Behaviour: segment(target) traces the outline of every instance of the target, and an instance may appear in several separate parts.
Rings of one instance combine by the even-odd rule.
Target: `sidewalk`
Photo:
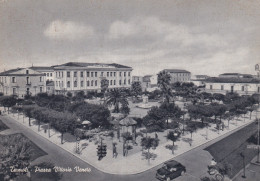
[[[249,116],[245,119],[245,123],[243,120],[238,121],[236,126],[236,121],[230,121],[230,130],[226,129],[218,134],[213,128],[215,126],[210,127],[208,131],[208,140],[205,139],[206,129],[201,129],[194,133],[193,134],[193,141],[191,146],[187,141],[191,137],[189,133],[181,137],[181,139],[174,144],[178,147],[174,152],[174,156],[171,152],[171,150],[166,149],[165,146],[173,142],[169,141],[165,143],[158,146],[155,150],[151,149],[150,152],[155,154],[158,156],[153,160],[151,160],[149,166],[147,160],[143,159],[141,155],[141,151],[128,156],[129,157],[124,157],[120,153],[117,158],[112,158],[112,150],[108,149],[107,152],[107,156],[100,161],[98,161],[97,152],[97,145],[93,145],[95,144],[86,140],[81,140],[79,145],[85,147],[80,155],[75,153],[76,146],[75,137],[71,135],[65,134],[64,137],[67,141],[63,144],[60,143],[60,133],[55,131],[56,130],[51,130],[51,138],[48,137],[48,132],[44,134],[44,130],[42,127],[39,133],[38,130],[38,125],[33,124],[29,128],[28,122],[28,118],[24,118],[24,123],[21,115],[18,120],[18,115],[10,113],[8,116],[12,118],[24,126],[47,139],[52,142],[76,156],[96,168],[106,173],[115,174],[135,174],[143,172],[156,166],[164,162],[188,151],[192,149],[208,142],[220,136],[240,128],[252,122],[254,120],[249,120]],[[32,124],[35,120],[31,119]]]

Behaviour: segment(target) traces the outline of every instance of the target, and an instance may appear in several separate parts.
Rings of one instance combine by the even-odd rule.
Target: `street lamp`
[[[243,159],[243,174],[242,178],[246,178],[245,171],[245,156],[243,152],[241,152],[240,155]]]

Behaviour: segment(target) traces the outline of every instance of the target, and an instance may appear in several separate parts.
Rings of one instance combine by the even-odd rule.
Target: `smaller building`
[[[191,73],[189,71],[180,69],[165,69],[162,71],[165,71],[169,73],[171,77],[171,83],[180,82],[190,82],[191,77]]]
[[[249,74],[245,74],[235,73],[222,73],[224,74],[220,74],[219,77],[224,78],[253,78],[253,75]]]
[[[204,86],[205,84],[205,80],[210,77],[206,75],[194,75],[192,79],[191,80],[192,83],[193,81],[194,85],[199,86]]]
[[[37,94],[42,92],[46,92],[46,85],[45,74],[34,70],[30,68],[16,68],[18,69],[13,69],[0,73],[0,92],[3,92],[3,94],[8,96],[13,95],[15,95],[21,98],[22,98],[26,95],[31,95],[33,96]]]
[[[239,94],[240,95],[246,95],[259,94],[260,92],[260,80],[258,79],[253,78],[235,77],[212,77],[205,80],[205,82],[206,88],[205,86],[205,91],[209,93],[218,93],[225,94],[229,92],[235,92]]]

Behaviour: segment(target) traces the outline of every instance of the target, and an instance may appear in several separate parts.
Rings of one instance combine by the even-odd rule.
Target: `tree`
[[[180,118],[182,114],[181,110],[178,106],[173,103],[168,103],[167,102],[163,103],[159,108],[161,109],[161,112],[163,112],[164,116],[166,119],[167,125],[167,129],[168,127],[168,120],[169,118],[178,119]]]
[[[2,97],[1,100],[1,105],[2,103],[3,107],[7,107],[8,109],[8,115],[9,113],[9,108],[15,105],[17,101],[16,100],[13,96],[5,96],[7,97]]]
[[[150,164],[150,160],[151,156],[150,149],[153,148],[155,149],[159,144],[159,140],[158,138],[144,137],[141,139],[141,145],[144,149],[148,151],[146,157],[147,161],[148,159],[148,164]]]
[[[223,101],[225,97],[225,95],[218,93],[214,93],[213,96],[214,99],[218,101]]]
[[[76,93],[75,97],[73,97],[73,100],[79,102],[80,102],[84,101],[85,97],[85,95],[84,91],[80,91]]]
[[[121,108],[120,107],[120,112],[126,116],[130,113],[130,108],[128,106],[128,101],[127,104],[123,104]]]
[[[31,119],[33,116],[33,110],[35,109],[35,105],[24,105],[22,108],[23,112],[29,119],[29,126],[31,126]]]
[[[187,122],[187,126],[186,129],[189,133],[190,131],[191,137],[191,143],[192,141],[192,136],[193,132],[195,132],[197,128],[196,123],[192,122],[194,121],[191,121]]]
[[[153,107],[149,110],[147,114],[143,119],[143,123],[146,128],[149,129],[149,127],[157,125],[159,129],[160,128],[163,129],[165,124],[165,115],[159,107],[155,106]]]
[[[178,140],[176,139],[178,139],[180,134],[172,131],[170,131],[167,135],[167,139],[171,140],[173,142],[172,147],[172,154],[174,154],[174,142]]]
[[[110,112],[105,106],[101,105],[91,104],[83,102],[79,103],[75,103],[71,105],[68,109],[71,113],[73,113],[79,117],[82,121],[87,120],[89,120],[92,124],[93,127],[104,126],[104,127],[108,127],[109,126],[109,122]]]
[[[133,96],[137,99],[138,96],[142,94],[142,87],[140,82],[133,82],[131,85],[131,92]]]
[[[157,81],[158,86],[161,90],[164,98],[167,103],[171,102],[170,101],[170,97],[172,97],[172,92],[170,84],[171,78],[170,74],[165,71],[161,71],[158,75],[158,83]]]
[[[103,93],[103,97],[105,98],[105,94],[108,88],[109,84],[109,80],[105,79],[102,79],[101,82],[101,92]]]
[[[14,172],[10,172],[10,168],[13,167],[17,169],[25,168],[29,166],[31,159],[33,148],[30,141],[24,137],[20,134],[13,134],[11,135],[1,136],[0,143],[1,147],[0,152],[0,179],[4,177],[8,180],[13,180],[13,178],[17,177],[18,174]],[[19,173],[24,175],[24,172]]]
[[[107,105],[113,105],[114,107],[114,112],[119,113],[120,109],[120,104],[123,105],[128,104],[128,102],[126,98],[126,94],[121,90],[119,89],[115,89],[111,91],[108,94],[108,96],[106,102]]]
[[[78,123],[77,122],[77,118],[73,115],[69,113],[65,112],[64,113],[58,112],[57,112],[55,117],[51,121],[52,126],[61,133],[61,144],[63,144],[63,137],[64,133],[69,132],[74,133],[74,129],[75,129]]]

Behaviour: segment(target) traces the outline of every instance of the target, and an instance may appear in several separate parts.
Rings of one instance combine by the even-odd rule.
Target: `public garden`
[[[180,83],[170,84],[170,77],[165,72],[161,72],[158,76],[158,85],[159,89],[152,92],[143,92],[139,83],[133,83],[131,89],[122,89],[108,90],[105,82],[101,83],[101,93],[96,93],[92,92],[85,95],[84,92],[78,92],[74,97],[70,94],[64,95],[48,95],[44,93],[39,94],[35,97],[28,96],[25,100],[20,100],[14,97],[10,97],[2,96],[0,100],[2,105],[1,109],[4,114],[11,117],[23,125],[36,132],[57,145],[104,172],[118,174],[132,174],[139,173],[164,162],[222,135],[240,128],[252,122],[255,118],[255,112],[258,108],[259,100],[259,95],[245,96],[240,96],[236,93],[218,94],[210,94],[205,92],[201,92],[191,83]],[[106,145],[105,149],[98,150],[99,145]]]

